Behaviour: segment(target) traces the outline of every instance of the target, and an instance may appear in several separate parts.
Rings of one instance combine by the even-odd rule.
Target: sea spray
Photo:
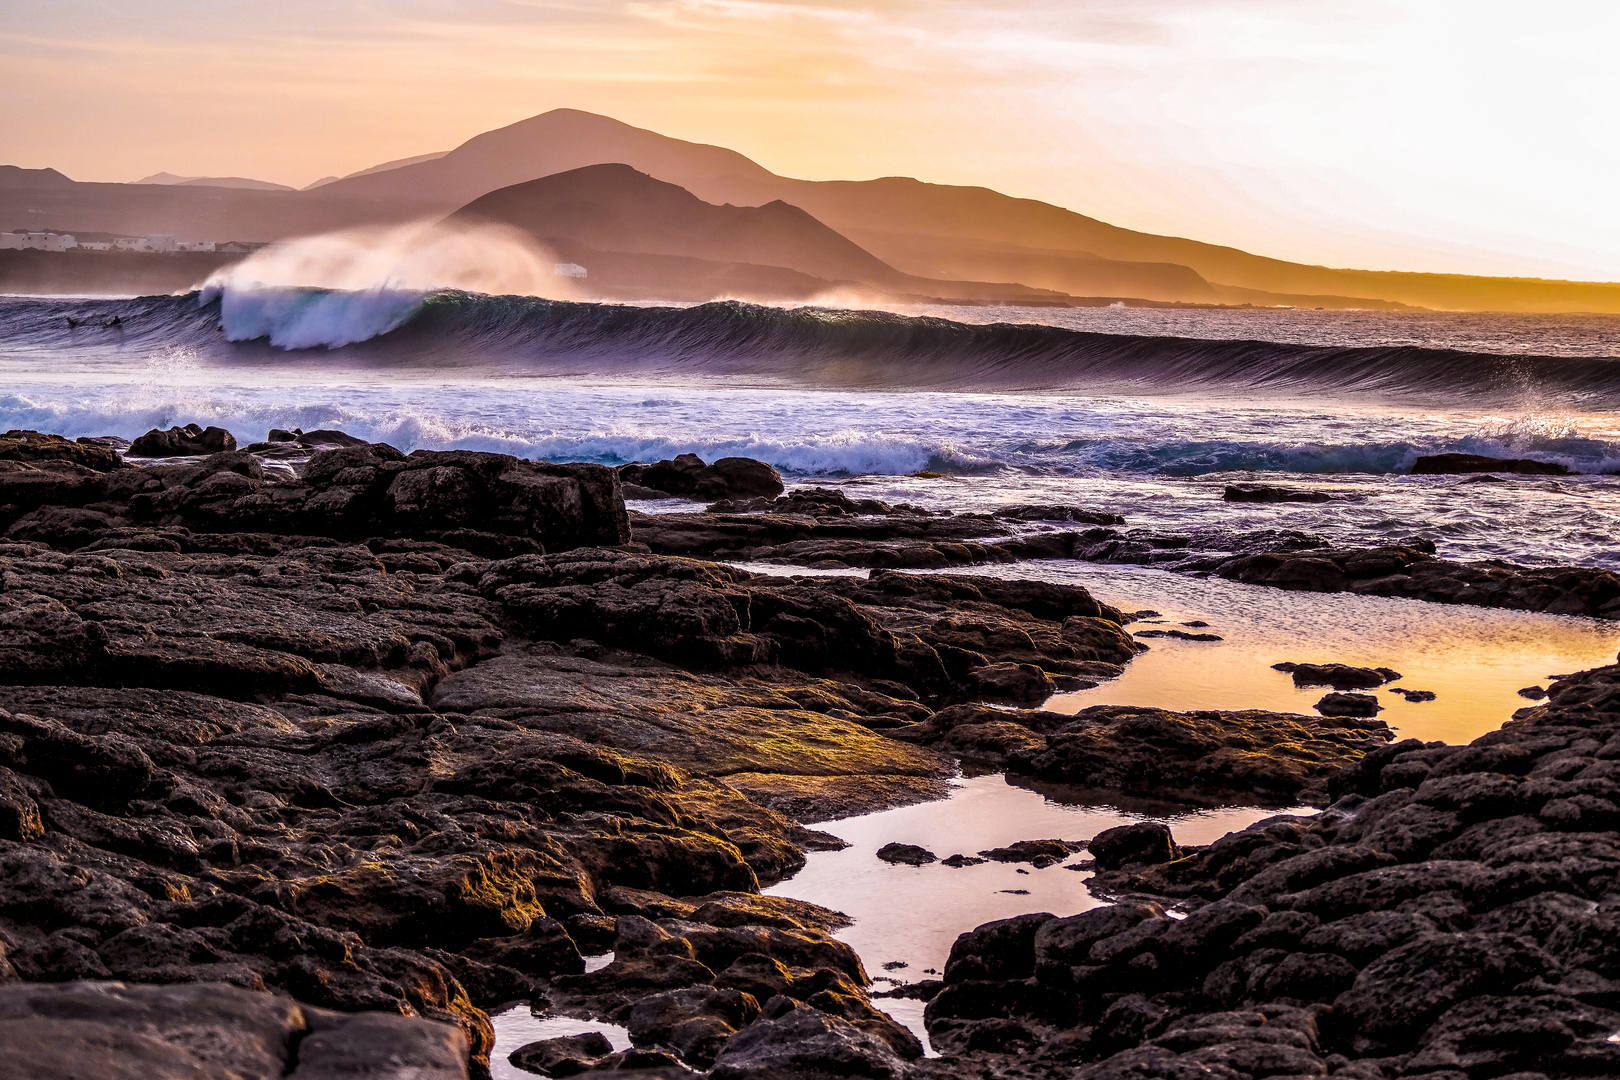
[[[553,255],[526,234],[499,225],[420,222],[403,225],[343,230],[276,243],[212,275],[197,298],[202,307],[218,302],[224,335],[233,343],[263,339],[283,349],[338,348],[385,335],[403,324],[427,295],[447,289],[486,294],[569,295],[571,280],[556,274]]]

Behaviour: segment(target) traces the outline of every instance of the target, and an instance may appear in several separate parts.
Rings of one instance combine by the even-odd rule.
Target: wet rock
[[[1274,552],[1186,562],[1181,568],[1211,572],[1228,579],[1299,591],[1350,592],[1365,595],[1406,597],[1428,601],[1608,618],[1620,617],[1620,578],[1608,571],[1591,568],[1531,568],[1493,561],[1473,563],[1445,561],[1408,544],[1368,549],[1338,550],[1321,549],[1302,554]]]
[[[1275,670],[1286,672],[1291,675],[1295,685],[1301,687],[1328,686],[1341,691],[1375,688],[1403,677],[1399,673],[1387,667],[1375,668],[1366,668],[1338,663],[1319,664],[1286,662],[1272,665]]]
[[[1102,788],[1191,799],[1211,797],[1215,792],[1240,790],[1262,798],[1325,798],[1327,781],[1336,769],[1392,739],[1386,724],[1253,711],[1237,712],[1205,711],[1182,713],[1131,706],[1092,706],[1048,734],[1044,749],[1014,751],[1008,755],[1009,769],[1042,779]]]
[[[599,1032],[589,1032],[584,1034],[546,1039],[522,1045],[508,1055],[510,1063],[520,1069],[547,1076],[562,1077],[595,1070],[613,1051],[613,1046],[606,1036]]]
[[[1165,638],[1189,641],[1215,642],[1225,640],[1221,636],[1210,633],[1198,633],[1175,629],[1164,630],[1153,629],[1133,632],[1133,636],[1139,638]]]
[[[1031,664],[1002,663],[985,665],[971,670],[976,691],[984,697],[1026,703],[1045,701],[1056,689],[1053,679],[1038,666]]]
[[[1261,484],[1234,484],[1225,486],[1222,500],[1232,502],[1273,503],[1291,502],[1304,503],[1323,503],[1333,501],[1334,497],[1329,492]]]
[[[1545,700],[1548,695],[1546,689],[1539,686],[1532,686],[1519,689],[1517,692],[1519,696],[1535,701]]]
[[[148,529],[137,546],[158,542],[165,551],[196,548],[195,533],[259,533],[350,538],[403,537],[442,541],[484,555],[511,555],[549,545],[557,551],[592,543],[619,544],[630,538],[614,472],[601,466],[548,464],[464,451],[419,451],[408,458],[384,444],[364,444],[315,453],[298,479],[267,472],[252,454],[219,451],[191,461],[99,473],[64,461],[47,461],[0,470],[0,502],[8,511],[0,519],[13,539],[34,538],[69,550],[109,541],[108,548],[128,547],[132,525]],[[152,530],[168,530],[164,541],[149,535]]]
[[[71,441],[61,436],[22,429],[12,429],[0,436],[0,460],[22,462],[57,461],[68,462],[98,472],[106,472],[123,467],[123,461],[113,448],[88,439]]]
[[[1062,505],[1040,504],[1018,504],[995,508],[992,512],[994,517],[1012,520],[1086,524],[1100,526],[1125,524],[1125,519],[1118,514],[1092,509]]]
[[[937,861],[937,855],[917,845],[897,843],[889,843],[878,849],[877,858],[888,863],[915,866],[927,865]]]
[[[1403,696],[1409,703],[1420,703],[1436,700],[1437,694],[1433,691],[1398,688],[1389,688],[1387,692]]]
[[[694,454],[683,454],[651,465],[635,464],[621,466],[618,470],[621,481],[670,495],[707,501],[720,499],[760,497],[773,498],[782,494],[784,487],[780,474],[765,462],[737,457],[720,458],[710,465]]]
[[[1335,717],[1372,717],[1382,710],[1382,706],[1373,695],[1349,692],[1334,692],[1326,695],[1319,700],[1314,707],[1324,716]]]
[[[958,853],[945,858],[941,860],[941,865],[953,868],[961,868],[976,865],[980,865],[990,860]]]
[[[815,1080],[835,1076],[858,1076],[875,1080],[894,1080],[906,1074],[906,1062],[888,1044],[841,1019],[780,997],[767,1003],[763,1018],[726,1041],[715,1061],[711,1080]]]
[[[1461,453],[1443,454],[1417,457],[1411,470],[1414,475],[1434,475],[1503,472],[1534,475],[1567,475],[1571,470],[1560,464],[1529,459],[1501,459]]]
[[[1099,869],[1110,870],[1136,864],[1153,864],[1169,862],[1178,856],[1179,850],[1167,826],[1156,822],[1140,822],[1135,824],[1116,827],[1102,831],[1092,838],[1087,845]]]
[[[1084,847],[1082,843],[1053,839],[1019,841],[1006,846],[980,851],[978,855],[987,860],[1007,863],[1030,862],[1042,868],[1052,865]]]
[[[212,426],[203,429],[194,423],[183,426],[175,426],[165,431],[154,428],[130,443],[127,453],[132,457],[160,458],[186,456],[201,456],[236,450],[235,436],[224,429]]]
[[[339,1014],[303,1006],[288,999],[216,984],[153,986],[79,982],[50,985],[15,983],[0,985],[0,1037],[6,1049],[0,1075],[8,1078],[73,1077],[95,1080],[135,1077],[195,1078],[288,1076],[324,1080],[360,1075],[412,1076],[421,1080],[464,1080],[468,1076],[466,1039],[458,1028],[418,1018],[383,1014]]]
[[[663,1045],[675,1050],[681,1059],[700,1066],[710,1065],[726,1040],[758,1017],[760,1007],[753,995],[736,989],[696,986],[657,994],[641,999],[630,1010],[625,1024],[637,1045]]]

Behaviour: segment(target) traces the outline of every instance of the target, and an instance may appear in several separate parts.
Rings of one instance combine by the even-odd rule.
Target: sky
[[[246,176],[298,186],[398,158],[451,148],[476,134],[559,106],[589,110],[680,138],[729,146],[783,175],[822,180],[907,175],[1045,200],[1125,227],[1203,239],[1289,260],[1350,267],[1620,280],[1620,61],[1620,4],[1601,0],[546,0],[0,0],[0,163],[57,168],[77,180],[130,181],[155,172]]]

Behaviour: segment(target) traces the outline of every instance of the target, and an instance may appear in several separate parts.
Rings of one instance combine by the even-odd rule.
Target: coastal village
[[[198,252],[221,253],[248,253],[261,248],[265,244],[245,241],[183,240],[171,234],[153,234],[142,236],[129,236],[101,233],[71,233],[52,231],[18,231],[0,232],[0,250],[28,250],[100,252],[117,251],[163,253]]]

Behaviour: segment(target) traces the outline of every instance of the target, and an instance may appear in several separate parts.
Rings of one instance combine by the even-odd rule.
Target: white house
[[[562,277],[580,279],[588,277],[588,269],[576,263],[557,263],[554,267],[554,275]]]
[[[70,234],[63,234],[51,232],[18,232],[0,233],[0,249],[27,249],[60,251],[72,249],[77,246],[74,237]]]
[[[217,244],[213,241],[176,241],[174,250],[183,252],[187,251],[194,252],[214,252]]]
[[[114,240],[114,247],[118,250],[152,252],[174,252],[177,248],[176,238],[170,234],[153,234],[143,237],[121,237]]]

